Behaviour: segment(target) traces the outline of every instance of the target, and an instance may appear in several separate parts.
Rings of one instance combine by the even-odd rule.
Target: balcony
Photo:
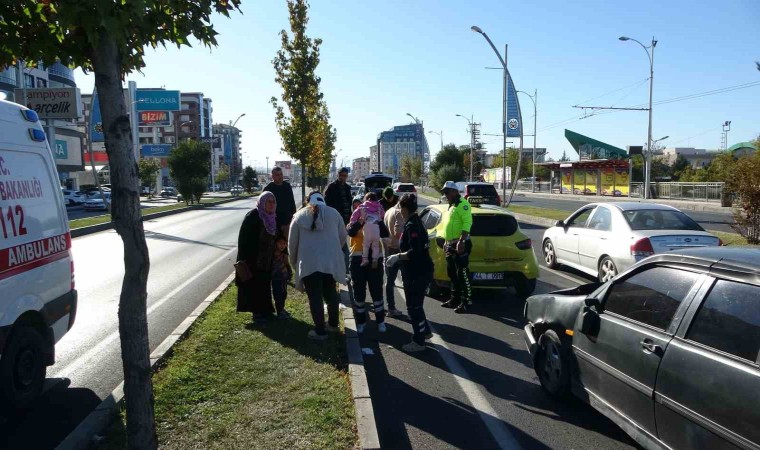
[[[57,62],[48,67],[48,73],[55,76],[69,80],[72,82],[75,82],[74,71],[58,62]]]
[[[18,84],[17,79],[17,72],[15,68],[11,67],[0,72],[0,83],[3,83],[11,85],[15,87]]]

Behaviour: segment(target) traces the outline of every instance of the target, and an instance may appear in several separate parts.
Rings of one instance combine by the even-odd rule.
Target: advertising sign
[[[232,162],[232,139],[228,135],[228,139],[224,139],[224,157],[226,161],[231,162]]]
[[[150,157],[165,158],[169,156],[172,148],[173,148],[173,144],[143,144],[141,147],[141,155],[144,157]]]
[[[601,190],[602,195],[615,195],[614,170],[611,168],[605,168],[601,170]]]
[[[616,189],[621,192],[622,195],[625,196],[629,195],[629,178],[628,169],[622,168],[616,168],[615,173],[614,180]]]
[[[181,106],[180,97],[180,91],[172,90],[155,90],[137,89],[135,96],[135,105],[137,111],[179,111]]]
[[[76,119],[82,117],[82,106],[80,92],[78,88],[28,88],[26,89],[15,89],[15,95],[17,99],[23,99],[22,104],[31,109],[35,110],[40,118],[47,119]]]
[[[510,74],[508,78],[507,97],[507,129],[506,131],[507,137],[521,137],[521,123],[520,125],[521,116],[515,87]]]
[[[90,138],[90,142],[104,142],[104,137],[102,119],[97,91],[94,91],[94,95],[92,97],[92,101],[90,109],[90,121],[89,126]]]
[[[171,125],[171,114],[167,111],[138,111],[139,123],[140,126],[167,126]]]
[[[572,182],[572,171],[569,169],[561,169],[561,193],[567,193],[571,192],[572,188],[571,184]]]
[[[585,189],[585,193],[590,194],[597,194],[597,172],[595,169],[585,170],[585,180],[586,184]]]
[[[55,159],[60,160],[64,160],[68,159],[68,143],[64,140],[60,140],[56,139],[54,148],[52,149]]]
[[[215,136],[213,137],[201,137],[200,140],[205,143],[209,144],[213,149],[221,149],[222,144],[221,143],[221,137],[219,136]]]

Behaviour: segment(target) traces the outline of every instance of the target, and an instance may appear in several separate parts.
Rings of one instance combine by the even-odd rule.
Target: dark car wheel
[[[606,256],[599,262],[598,273],[598,277],[599,281],[603,283],[608,281],[614,277],[618,272],[616,266],[611,258]]]
[[[524,277],[520,277],[514,287],[518,296],[525,298],[531,295],[535,290],[537,283],[537,279],[528,279]]]
[[[21,326],[15,328],[12,332],[10,340],[0,360],[0,374],[2,395],[11,407],[22,408],[27,406],[40,395],[44,383],[46,370],[45,357],[46,344],[39,332],[30,326]]]
[[[548,268],[553,269],[557,269],[558,265],[556,257],[556,251],[551,240],[547,238],[544,242],[542,251],[543,251],[544,260]]]
[[[536,356],[535,369],[542,387],[550,397],[559,399],[569,396],[570,377],[567,353],[569,350],[561,341],[555,331],[548,330],[540,336],[539,341],[538,351]]]

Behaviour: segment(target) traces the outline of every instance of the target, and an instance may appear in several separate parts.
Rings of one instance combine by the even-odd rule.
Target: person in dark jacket
[[[348,167],[342,167],[338,173],[338,178],[334,181],[328,184],[324,195],[326,205],[335,209],[339,212],[343,219],[344,225],[348,225],[352,212],[351,204],[352,200],[351,189],[347,182],[349,171]],[[349,250],[346,243],[342,248],[344,255],[344,261],[347,274],[349,272]]]
[[[276,166],[271,170],[272,180],[262,191],[274,193],[277,205],[276,213],[277,225],[280,233],[287,239],[288,235],[289,227],[292,218],[296,211],[296,205],[294,199],[293,188],[288,182],[284,181],[283,170]]]
[[[386,258],[386,266],[391,267],[400,263],[408,312],[413,329],[412,341],[402,346],[403,350],[409,352],[418,352],[426,349],[425,340],[432,337],[432,331],[427,321],[423,306],[426,290],[432,279],[434,266],[429,253],[429,236],[417,212],[417,198],[415,194],[404,194],[399,201],[401,213],[406,220],[401,238],[399,242],[399,253]]]
[[[275,309],[273,305],[271,284],[272,274],[272,264],[275,246],[275,237],[277,233],[276,214],[276,200],[274,194],[270,192],[263,192],[258,200],[257,206],[245,216],[239,232],[237,262],[245,261],[253,276],[250,280],[243,282],[236,275],[236,283],[238,287],[237,312],[251,312],[256,323],[264,323],[273,316]]]
[[[392,187],[388,186],[383,189],[382,193],[382,197],[380,201],[381,205],[384,209],[385,212],[389,210],[398,203],[399,199],[398,194],[397,196]]]

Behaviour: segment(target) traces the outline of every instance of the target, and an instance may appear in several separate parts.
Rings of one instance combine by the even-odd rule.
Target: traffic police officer
[[[451,295],[449,300],[440,306],[454,308],[456,313],[464,313],[471,304],[471,290],[468,266],[472,245],[470,238],[470,232],[473,221],[472,216],[471,206],[467,199],[461,197],[456,184],[452,181],[447,181],[443,187],[443,192],[449,203],[448,212],[444,216],[444,226],[443,237],[445,241],[444,248],[447,264],[447,270],[451,286]]]

